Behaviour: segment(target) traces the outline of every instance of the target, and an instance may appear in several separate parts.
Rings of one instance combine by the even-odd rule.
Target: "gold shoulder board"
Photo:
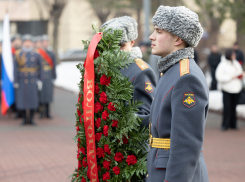
[[[180,77],[186,74],[190,74],[189,65],[189,59],[184,59],[180,61]]]
[[[139,68],[142,70],[144,70],[150,67],[141,59],[138,58],[134,60]]]

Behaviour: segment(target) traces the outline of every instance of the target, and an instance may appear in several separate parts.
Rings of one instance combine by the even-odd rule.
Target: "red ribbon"
[[[51,58],[47,53],[47,52],[42,49],[38,49],[38,51],[42,58],[53,68],[54,66],[53,62]]]
[[[94,55],[97,45],[101,39],[102,38],[101,33],[96,33],[98,34],[95,34],[90,43],[88,49],[86,60],[85,72],[84,77],[84,122],[86,138],[87,148],[87,153],[88,169],[90,172],[90,181],[93,182],[99,182],[97,167],[96,151],[95,142],[94,118],[94,91],[95,85],[94,80],[95,82],[94,67]]]

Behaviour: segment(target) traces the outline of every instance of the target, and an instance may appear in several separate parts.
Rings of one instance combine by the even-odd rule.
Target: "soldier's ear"
[[[176,36],[174,44],[176,46],[180,46],[178,45],[184,44],[184,41],[180,38]]]
[[[132,48],[133,47],[135,43],[135,40],[132,40],[131,43]]]

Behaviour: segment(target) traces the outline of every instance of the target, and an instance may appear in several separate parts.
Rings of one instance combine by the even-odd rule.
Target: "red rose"
[[[77,156],[77,160],[79,158],[80,154],[78,151]]]
[[[100,79],[100,83],[101,85],[105,85],[109,86],[111,77],[108,77],[107,79],[106,75],[102,75],[102,77]]]
[[[96,102],[94,106],[94,112],[97,113],[98,113],[98,112],[103,110],[103,108],[100,102]]]
[[[82,124],[82,120],[83,116],[79,118],[80,123]]]
[[[95,59],[100,56],[98,50],[95,50],[94,56],[94,60]]]
[[[110,175],[109,172],[105,172],[107,173],[103,174],[103,181],[109,180],[110,179]]]
[[[95,138],[96,141],[99,142],[101,138],[102,132],[98,132],[100,133],[96,133]]]
[[[108,144],[105,144],[104,147],[104,151],[108,154],[110,155],[111,153],[111,149],[110,149]]]
[[[136,156],[132,155],[128,155],[126,161],[128,164],[129,165],[135,165],[133,164],[137,163],[137,161]]]
[[[78,168],[81,168],[82,166],[80,159],[78,162]]]
[[[88,164],[85,156],[82,161],[83,165],[83,167],[86,167]]]
[[[116,111],[116,108],[115,108],[113,103],[111,101],[108,106],[108,109],[111,111]]]
[[[90,178],[90,170],[88,168],[87,172],[87,176],[89,180]]]
[[[82,95],[83,94],[79,94],[78,101],[78,103],[80,103],[80,99]]]
[[[108,132],[109,128],[108,125],[104,125],[103,130],[103,134],[107,137],[108,136]]]
[[[80,112],[79,108],[77,108],[77,113],[80,118],[81,115],[81,110]]]
[[[85,178],[83,176],[81,182],[86,182]]]
[[[104,158],[105,156],[103,148],[98,148],[100,147],[96,148],[96,154],[98,158]]]
[[[117,152],[114,157],[114,159],[118,162],[122,162],[124,158],[125,157],[121,154],[123,153]]]
[[[109,172],[110,168],[111,161],[109,161],[105,160],[103,163],[103,167],[107,170],[108,170]]]
[[[95,88],[95,94],[98,94],[100,90],[98,84],[99,83],[96,83]]]
[[[76,130],[79,131],[80,131],[80,130],[79,126],[76,126]]]
[[[100,99],[99,97],[100,102],[105,104],[106,102],[107,104],[107,96],[105,92],[103,91],[100,95]]]
[[[102,119],[106,121],[109,117],[109,114],[106,109],[103,113],[102,111]]]
[[[95,125],[98,129],[100,127],[101,123],[101,119],[99,118],[95,121]]]
[[[86,153],[86,151],[84,147],[81,147],[81,152],[84,156]]]
[[[114,166],[116,167],[113,167],[113,172],[117,175],[121,174],[120,173],[120,168],[118,166]]]
[[[112,123],[112,127],[118,127],[118,121],[116,120],[112,120],[113,124]]]
[[[123,139],[123,144],[127,144],[128,142],[128,138],[124,136],[123,135],[122,141]]]

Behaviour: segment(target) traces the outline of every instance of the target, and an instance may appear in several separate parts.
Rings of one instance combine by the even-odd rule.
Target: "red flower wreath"
[[[96,148],[96,154],[98,158],[104,158],[105,156],[103,148],[98,148],[100,147]]]
[[[118,127],[118,121],[116,120],[112,120],[113,124],[112,122],[112,127]]]

